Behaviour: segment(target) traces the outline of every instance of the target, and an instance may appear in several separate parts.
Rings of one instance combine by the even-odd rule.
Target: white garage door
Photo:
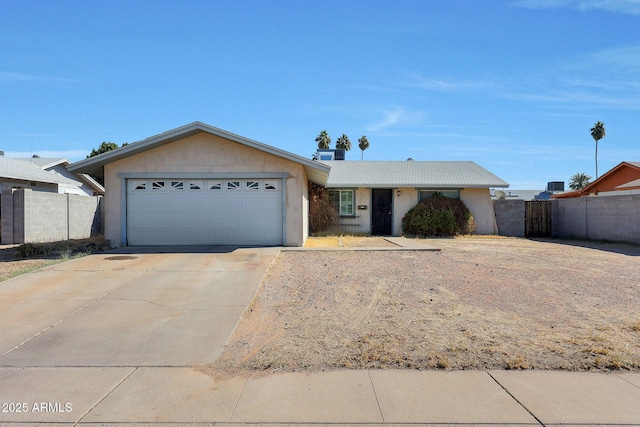
[[[278,179],[127,179],[127,239],[129,245],[281,245],[283,241],[282,180]]]

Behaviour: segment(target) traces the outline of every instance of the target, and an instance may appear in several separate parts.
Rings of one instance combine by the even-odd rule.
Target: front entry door
[[[392,235],[392,189],[372,189],[372,235]]]

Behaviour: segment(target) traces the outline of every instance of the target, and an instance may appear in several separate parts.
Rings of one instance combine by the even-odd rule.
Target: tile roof
[[[408,187],[435,188],[480,188],[495,187],[506,188],[509,184],[492,173],[471,161],[323,161],[331,167],[326,187],[342,188],[351,187],[385,188]]]

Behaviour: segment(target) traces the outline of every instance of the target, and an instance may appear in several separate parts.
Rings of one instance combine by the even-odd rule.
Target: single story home
[[[71,163],[67,158],[43,158],[35,156],[31,158],[17,158],[14,160],[20,160],[36,166],[46,171],[51,171],[70,179],[76,182],[75,186],[69,187],[62,186],[58,189],[60,193],[66,193],[93,196],[98,195],[104,195],[104,187],[97,182],[90,176],[86,174],[69,172],[67,168]]]
[[[72,164],[68,170],[105,177],[105,237],[115,245],[265,245],[301,246],[308,236],[308,180],[324,186],[329,174],[329,166],[241,136],[198,122],[181,127]]]
[[[419,202],[439,193],[445,196],[462,200],[474,216],[477,234],[497,234],[497,227],[489,188],[506,188],[509,184],[472,161],[415,161],[410,159],[406,161],[352,161],[340,160],[322,161],[331,167],[326,187],[339,209],[341,227],[345,232],[362,233],[370,233],[376,235],[402,235],[402,217]]]
[[[198,122],[187,125],[72,164],[67,168],[72,172],[103,176],[105,184],[105,237],[117,245],[267,245],[302,246],[308,236],[308,181],[330,188],[340,202],[340,210],[345,220],[358,222],[353,231],[400,235],[401,216],[420,200],[437,191],[463,199],[476,218],[479,233],[493,233],[497,231],[488,187],[508,187],[507,183],[472,162],[384,162],[316,161]],[[379,228],[372,214],[387,214],[391,209],[391,228]]]
[[[602,193],[622,195],[624,191],[628,194],[635,192],[638,193],[640,189],[640,162],[625,162],[619,164],[582,189],[581,190],[571,191],[552,196],[556,199],[565,198],[571,198],[587,196],[595,196]]]
[[[56,171],[45,170],[39,165],[34,162],[26,161],[30,159],[19,159],[7,158],[2,154],[0,157],[0,190],[7,189],[27,188],[36,191],[59,193],[74,193],[78,194],[81,192],[80,187],[84,184],[78,180],[68,177]]]

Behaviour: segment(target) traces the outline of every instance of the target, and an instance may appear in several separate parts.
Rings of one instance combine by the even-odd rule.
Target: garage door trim
[[[145,172],[143,173],[118,173],[116,177],[120,178],[121,186],[121,245],[128,246],[127,239],[127,197],[128,179],[165,179],[169,178],[186,179],[249,179],[253,178],[258,179],[282,179],[282,245],[286,244],[286,233],[287,227],[286,216],[286,197],[287,191],[286,182],[290,175],[286,172],[240,172],[218,173],[199,173]]]

